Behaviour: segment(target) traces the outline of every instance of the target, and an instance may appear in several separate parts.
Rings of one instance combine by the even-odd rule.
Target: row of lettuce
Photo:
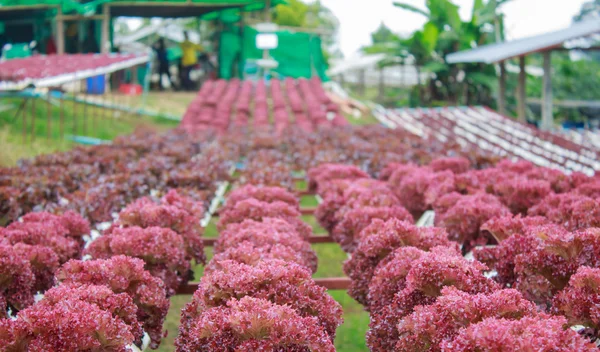
[[[600,321],[595,311],[600,298],[600,191],[600,179],[577,173],[570,175],[524,162],[501,161],[493,167],[475,170],[465,158],[442,158],[423,166],[411,164],[392,163],[375,179],[354,165],[324,164],[309,171],[310,187],[323,199],[316,212],[318,220],[349,255],[343,269],[352,281],[349,292],[370,314],[370,327],[366,337],[370,351],[500,351],[509,346],[511,350],[595,351]],[[435,211],[434,226],[416,226],[413,221],[430,209]]]

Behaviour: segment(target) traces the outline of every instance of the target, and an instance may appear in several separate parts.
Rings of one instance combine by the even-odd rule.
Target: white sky
[[[340,27],[339,40],[341,49],[345,56],[349,56],[356,52],[362,46],[370,43],[370,33],[374,31],[382,21],[395,32],[408,34],[417,29],[421,28],[424,23],[424,17],[392,6],[392,0],[321,0],[324,5],[330,8],[340,21]],[[559,29],[569,26],[573,16],[577,13],[585,0],[514,0],[502,6],[502,11],[505,15],[507,35],[507,39],[519,38]],[[461,17],[465,19],[470,18],[473,0],[453,0],[461,9]],[[425,9],[425,0],[404,0],[412,5]]]

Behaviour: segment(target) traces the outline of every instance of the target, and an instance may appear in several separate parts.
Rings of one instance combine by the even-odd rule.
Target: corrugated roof
[[[587,21],[576,23],[565,29],[530,37],[517,40],[483,46],[470,50],[463,51],[447,55],[446,58],[447,62],[452,64],[473,62],[494,63],[536,52],[545,51],[545,50],[562,46],[566,42],[575,39],[588,36],[596,33],[600,33],[600,20],[595,19]]]

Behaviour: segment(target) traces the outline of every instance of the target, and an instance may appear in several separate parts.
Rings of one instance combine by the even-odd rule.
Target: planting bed
[[[148,55],[142,56],[127,54],[67,54],[65,55],[52,55],[48,56],[38,55],[27,58],[9,60],[0,63],[0,90],[20,90],[29,86],[42,87],[58,86],[65,83],[114,72],[145,63],[150,59]]]

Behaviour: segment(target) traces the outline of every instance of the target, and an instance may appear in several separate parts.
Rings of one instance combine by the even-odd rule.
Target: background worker
[[[182,61],[181,59],[183,73],[182,76],[182,83],[183,89],[188,90],[195,90],[194,84],[190,77],[191,70],[197,65],[198,61],[198,57],[197,52],[203,50],[202,46],[191,42],[189,38],[188,32],[184,32],[184,41],[180,44],[182,52]]]
[[[161,91],[164,90],[163,84],[162,83],[162,79],[163,75],[166,75],[172,88],[175,89],[175,86],[170,74],[169,67],[168,55],[165,43],[164,38],[160,38],[154,45],[154,49],[156,52],[158,64],[159,80],[159,87]]]

